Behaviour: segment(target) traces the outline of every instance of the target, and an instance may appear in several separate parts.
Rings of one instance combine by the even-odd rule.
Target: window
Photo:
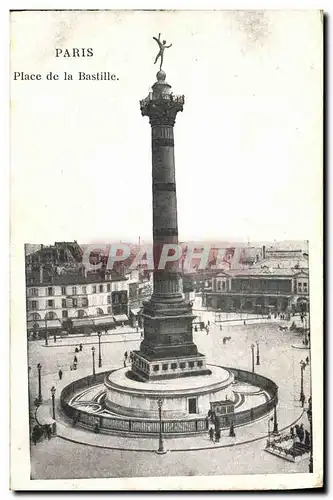
[[[86,294],[87,293],[86,286],[82,286],[82,294]]]
[[[88,307],[88,299],[85,297],[81,299],[81,306],[84,307]]]
[[[77,293],[77,287],[73,286],[72,289],[72,295],[76,295]]]
[[[63,286],[61,288],[61,293],[62,295],[66,295],[66,288],[67,287]]]
[[[104,289],[103,285],[99,285],[99,292],[102,293],[103,293]]]
[[[41,319],[40,315],[37,313],[32,313],[32,319],[33,321],[37,321]]]
[[[83,318],[85,316],[85,312],[82,310],[78,310],[78,318]]]
[[[76,298],[74,298],[73,301],[73,307],[77,307],[78,306],[78,302]]]
[[[30,289],[29,290],[29,295],[32,296],[38,296],[38,289],[36,288],[32,288]]]
[[[68,311],[67,310],[63,310],[62,313],[62,318],[68,318]]]
[[[66,299],[62,299],[62,308],[66,308]]]
[[[302,283],[298,282],[298,292],[302,292]]]
[[[179,365],[180,368],[183,369],[185,368],[186,364],[185,362],[181,362]]]
[[[154,365],[153,368],[154,373],[155,372],[159,371],[159,365]]]
[[[226,283],[224,280],[222,283],[222,290],[225,291],[226,287]]]
[[[191,361],[188,363],[189,367],[189,368],[193,368],[194,367],[194,363],[195,362]]]
[[[109,284],[107,284],[107,292],[110,292],[111,290],[111,285]]]
[[[107,297],[107,303],[110,304],[111,302],[111,297],[109,294]]]
[[[168,371],[168,364],[163,364],[162,366],[162,370],[166,371],[167,369]]]
[[[202,367],[203,366],[203,362],[202,361],[198,361],[197,364],[198,367]]]
[[[53,291],[53,287],[48,287],[47,291],[47,295],[49,296],[53,296],[54,295]]]
[[[189,398],[188,401],[188,413],[191,414],[196,414],[197,412],[197,399],[195,398]]]
[[[303,282],[303,291],[307,293],[308,291],[308,283],[307,282]]]
[[[48,300],[47,302],[47,306],[50,308],[54,308],[54,300]]]
[[[31,309],[35,310],[38,309],[38,302],[36,301],[31,301],[30,303]]]
[[[51,320],[55,319],[55,313],[52,311],[51,311],[48,313],[47,314],[46,320]]]
[[[96,293],[96,285],[93,285],[92,288],[92,293]]]
[[[171,363],[171,369],[173,369],[173,370],[177,368],[177,363]]]

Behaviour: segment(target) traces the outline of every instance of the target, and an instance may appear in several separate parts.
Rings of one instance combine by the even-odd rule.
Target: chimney
[[[40,283],[43,283],[43,266],[44,268],[43,264],[41,264],[39,269],[40,279]]]
[[[265,245],[263,245],[262,250],[262,255],[264,260],[266,257],[266,251],[265,253],[266,249]]]

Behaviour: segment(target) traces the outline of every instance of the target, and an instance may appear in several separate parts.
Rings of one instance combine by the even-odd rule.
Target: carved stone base
[[[134,351],[134,356],[132,364],[132,371],[135,377],[142,381],[149,381],[166,379],[179,378],[190,376],[208,375],[212,372],[206,367],[206,361],[205,356],[199,353],[193,356],[175,356],[168,358],[170,359],[164,357],[159,359],[154,356],[150,357],[139,351]]]

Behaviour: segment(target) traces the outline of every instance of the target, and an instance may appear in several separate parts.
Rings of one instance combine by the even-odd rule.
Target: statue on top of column
[[[158,60],[160,57],[160,70],[162,70],[163,61],[164,57],[164,51],[166,48],[170,48],[172,45],[173,44],[167,45],[166,46],[166,42],[164,39],[161,43],[160,36],[161,38],[161,34],[160,32],[158,38],[154,37],[153,38],[157,43],[159,47],[159,51],[155,59],[154,63],[155,65]]]

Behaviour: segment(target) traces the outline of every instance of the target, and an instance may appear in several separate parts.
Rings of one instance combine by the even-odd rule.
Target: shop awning
[[[93,326],[93,322],[90,318],[86,317],[87,318],[75,318],[71,319],[73,323],[73,326],[77,327],[82,326]]]
[[[101,315],[93,320],[93,323],[96,325],[107,324],[114,323],[115,321],[113,317],[108,315]]]
[[[56,320],[50,320],[44,321],[44,328],[46,327],[47,329],[56,328],[61,328],[62,326],[62,322],[58,319]]]
[[[130,311],[132,315],[136,316],[140,313],[141,309],[139,308],[133,308],[135,309],[131,309]]]
[[[123,314],[122,315],[118,315],[114,316],[115,323],[116,322],[123,322],[128,321],[128,319],[127,315]]]

